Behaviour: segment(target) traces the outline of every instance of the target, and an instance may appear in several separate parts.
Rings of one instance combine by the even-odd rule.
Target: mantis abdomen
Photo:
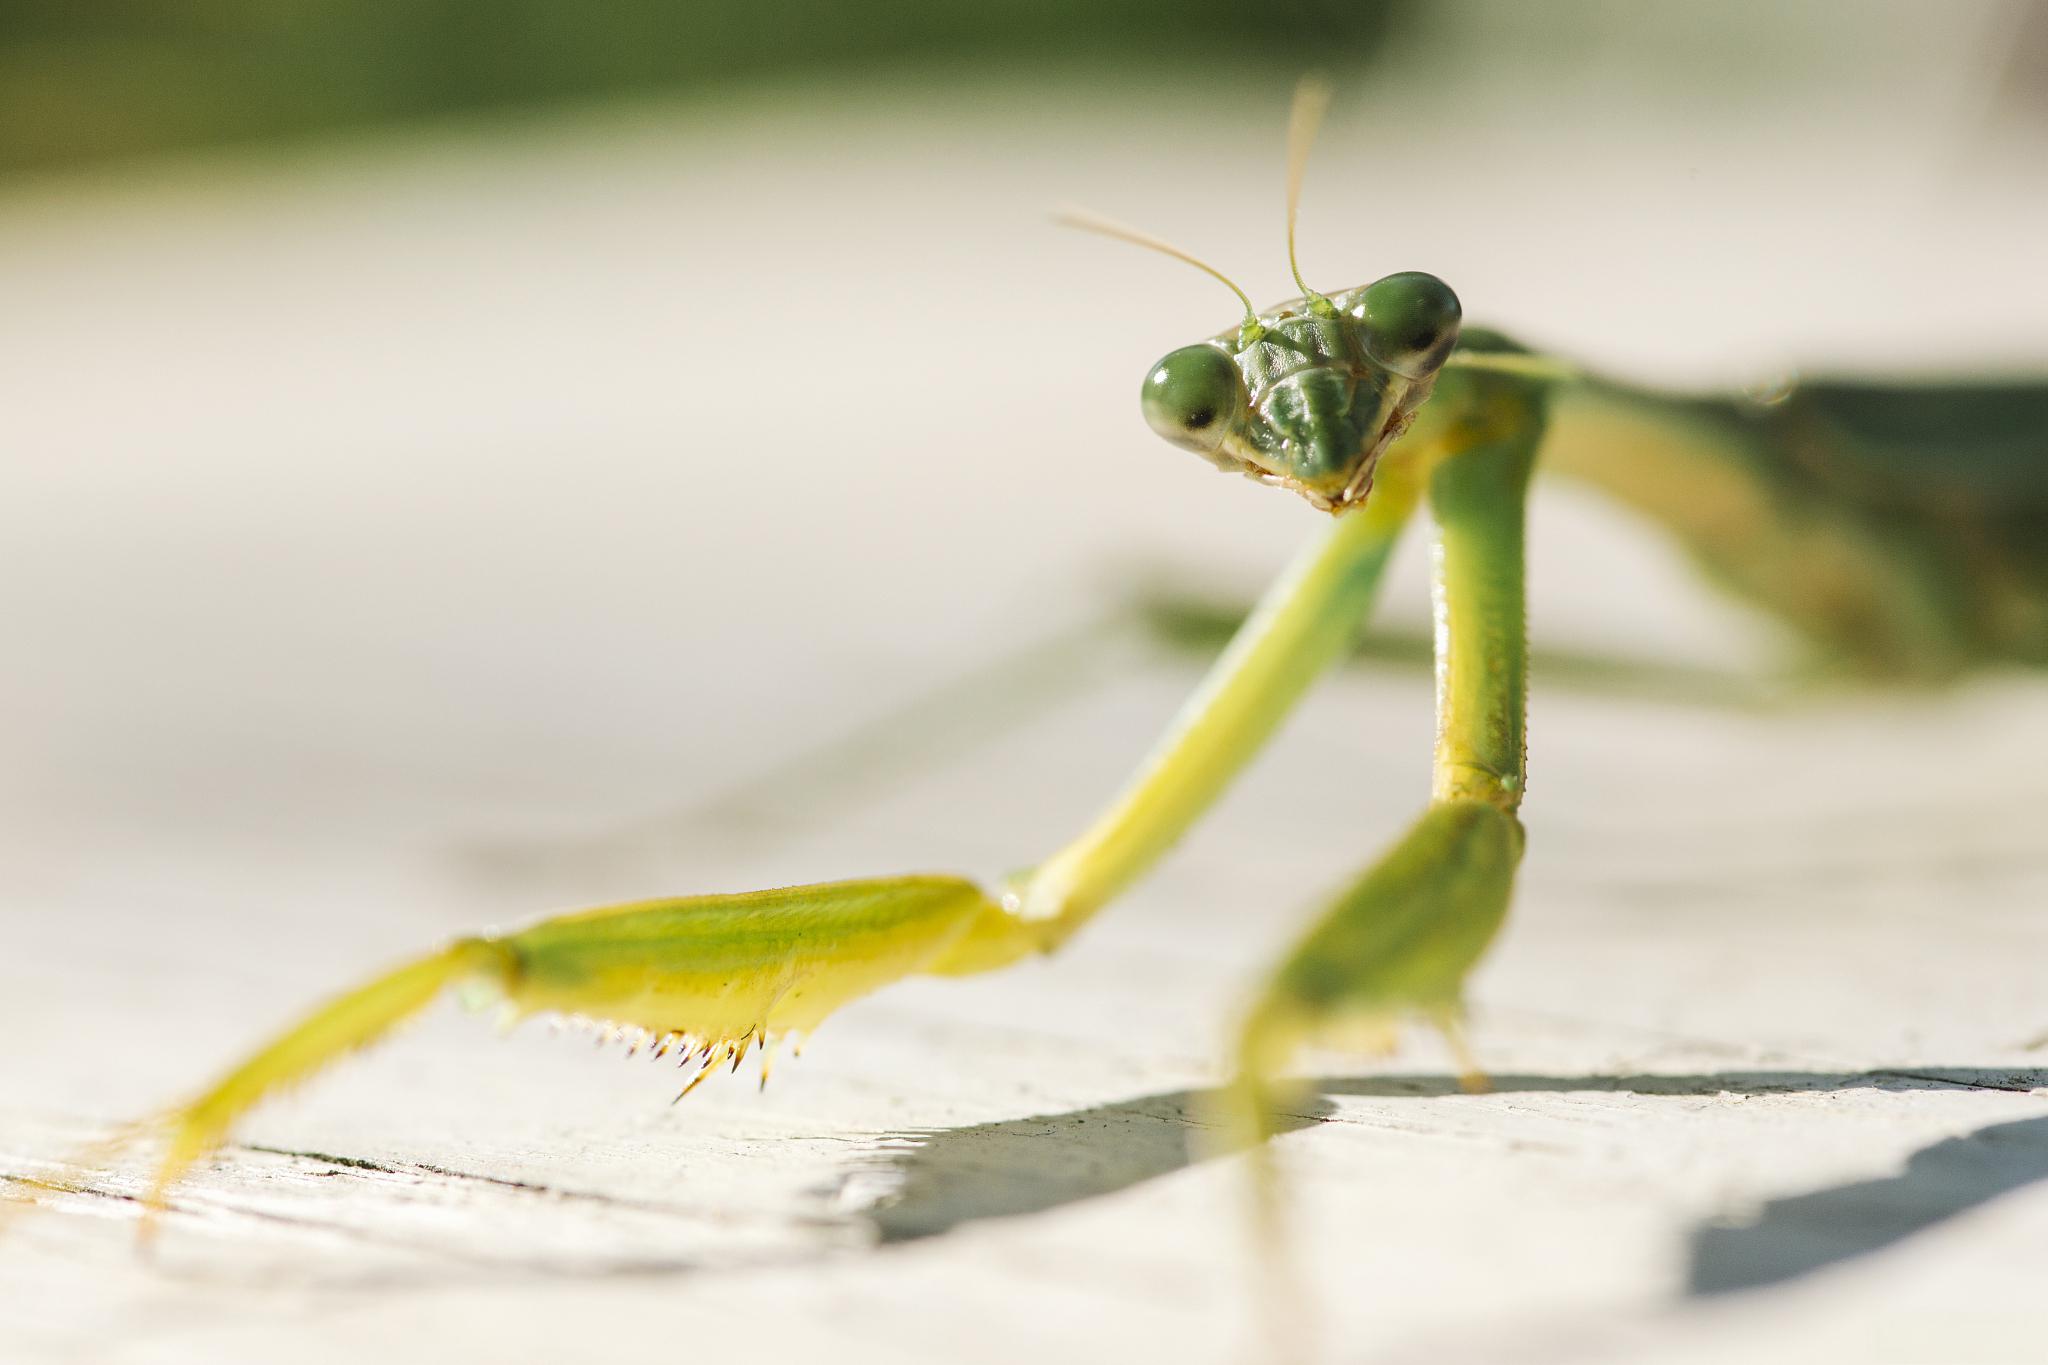
[[[1894,679],[1938,680],[1993,663],[2048,664],[2048,382],[1808,382],[1775,399],[1681,397],[1589,379],[1559,384],[1543,453],[1545,468],[1590,482],[1673,533],[1711,578],[1791,624],[1838,668]]]

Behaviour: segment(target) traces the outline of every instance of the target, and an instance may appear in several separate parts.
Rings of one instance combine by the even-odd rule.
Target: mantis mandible
[[[2048,663],[2048,497],[2040,471],[2048,440],[2048,385],[1811,385],[1759,399],[1681,399],[1599,381],[1463,322],[1458,296],[1435,276],[1409,271],[1329,294],[1308,288],[1295,261],[1295,221],[1304,164],[1327,95],[1305,82],[1290,122],[1286,244],[1301,297],[1263,312],[1218,272],[1172,247],[1098,219],[1077,224],[1166,251],[1229,283],[1245,308],[1237,327],[1164,356],[1143,380],[1142,411],[1154,431],[1221,468],[1298,494],[1318,513],[1315,537],[1271,588],[1121,793],[1081,835],[1028,872],[992,889],[953,875],[888,876],[746,893],[647,900],[561,915],[504,934],[463,938],[324,1003],[161,1121],[168,1140],[147,1203],[152,1220],[177,1184],[257,1104],[380,1038],[451,987],[482,988],[515,1017],[551,1012],[595,1021],[695,1064],[685,1091],[758,1051],[764,1080],[777,1042],[812,1031],[839,1007],[911,974],[981,974],[1058,948],[1159,859],[1200,817],[1361,628],[1396,540],[1424,512],[1433,529],[1437,717],[1432,791],[1412,827],[1325,907],[1256,991],[1238,1028],[1223,1105],[1234,1140],[1255,1146],[1270,1133],[1290,1060],[1304,1044],[1379,1039],[1396,1020],[1417,1019],[1442,1031],[1462,1055],[1463,984],[1504,921],[1524,843],[1526,649],[1523,550],[1528,488],[1539,459],[1662,521],[1716,578],[1781,617],[1838,664],[1870,675],[1939,680],[1989,662]]]

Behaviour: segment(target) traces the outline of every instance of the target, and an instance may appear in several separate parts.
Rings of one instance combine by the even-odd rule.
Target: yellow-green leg
[[[1269,593],[1129,787],[1085,834],[1004,895],[994,896],[961,877],[926,875],[878,878],[747,893],[653,900],[562,915],[503,936],[467,938],[389,972],[316,1008],[159,1123],[168,1143],[148,1205],[155,1213],[182,1175],[222,1143],[237,1121],[260,1102],[309,1078],[348,1052],[372,1045],[451,987],[498,998],[515,1015],[544,1012],[584,1017],[686,1055],[700,1071],[771,1047],[780,1035],[808,1032],[839,1006],[907,975],[981,973],[1054,948],[1165,852],[1254,754],[1313,679],[1350,645],[1374,596],[1381,570],[1417,498],[1412,479],[1394,473],[1370,507],[1331,523]]]
[[[1278,1251],[1277,1200],[1271,1154],[1263,1147],[1288,1090],[1281,1074],[1303,1044],[1385,1040],[1398,1020],[1411,1016],[1437,1026],[1465,1059],[1460,1029],[1464,980],[1494,938],[1508,907],[1524,836],[1516,814],[1524,790],[1526,665],[1524,555],[1526,491],[1541,427],[1533,402],[1519,420],[1505,421],[1437,462],[1428,491],[1437,539],[1435,571],[1437,726],[1431,801],[1415,824],[1364,874],[1338,894],[1260,990],[1243,1024],[1224,1118],[1234,1144],[1251,1145],[1262,1250],[1270,1266]],[[1463,1059],[1468,1087],[1484,1084],[1475,1066]],[[1498,408],[1513,414],[1514,391],[1502,388]]]

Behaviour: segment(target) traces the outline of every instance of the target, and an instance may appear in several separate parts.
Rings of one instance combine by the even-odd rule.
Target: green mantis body
[[[1720,584],[1783,620],[1808,643],[1819,662],[1837,672],[1895,681],[1936,682],[1987,666],[2048,666],[2048,382],[1953,381],[1944,383],[1809,382],[1767,398],[1680,398],[1588,380],[1556,386],[1545,467],[1591,484],[1658,523]]]
[[[1411,829],[1325,907],[1258,988],[1239,1026],[1224,1117],[1238,1142],[1267,1136],[1291,1055],[1307,1042],[1376,1039],[1401,1017],[1419,1017],[1457,1040],[1465,981],[1506,915],[1524,839],[1526,649],[1523,571],[1527,487],[1541,459],[1666,523],[1717,578],[1780,615],[1833,659],[1864,672],[1939,679],[1989,662],[2048,662],[2048,490],[2048,386],[1929,390],[1822,385],[1769,402],[1676,399],[1590,380],[1491,333],[1461,328],[1457,297],[1431,276],[1409,273],[1247,316],[1238,329],[1169,354],[1146,377],[1143,409],[1156,430],[1222,468],[1299,492],[1317,511],[1314,539],[1269,591],[1122,792],[1079,838],[998,888],[947,875],[889,876],[741,894],[668,898],[565,914],[504,935],[462,939],[325,1003],[171,1115],[150,1209],[259,1102],[377,1039],[454,985],[495,997],[512,1016],[548,1013],[590,1018],[696,1062],[691,1084],[758,1051],[764,1075],[776,1041],[812,1030],[839,1007],[910,974],[974,975],[1055,949],[1169,850],[1258,751],[1317,675],[1353,644],[1398,537],[1426,509],[1435,542],[1437,720],[1432,791]]]

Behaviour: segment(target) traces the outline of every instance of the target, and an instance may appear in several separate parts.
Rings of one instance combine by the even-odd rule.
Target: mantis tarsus
[[[1814,385],[1757,400],[1678,399],[1596,381],[1462,322],[1459,299],[1434,276],[1411,272],[1258,312],[1247,298],[1240,326],[1162,358],[1143,382],[1144,415],[1156,431],[1223,468],[1296,491],[1325,516],[1314,540],[1271,589],[1125,790],[1081,837],[996,891],[955,876],[904,876],[610,906],[556,917],[506,935],[463,939],[327,1002],[171,1115],[150,1209],[260,1101],[379,1038],[453,985],[482,985],[515,1014],[555,1012],[597,1020],[696,1061],[690,1085],[758,1050],[764,1075],[777,1039],[811,1030],[840,1006],[911,973],[977,974],[1055,949],[1159,858],[1201,815],[1360,627],[1396,539],[1424,505],[1434,526],[1438,722],[1431,799],[1408,833],[1330,903],[1257,992],[1239,1030],[1227,1114],[1241,1141],[1265,1136],[1291,1054],[1309,1040],[1366,1037],[1415,1015],[1458,1038],[1463,983],[1506,914],[1523,843],[1525,646],[1523,560],[1526,491],[1538,458],[1665,522],[1716,577],[1789,622],[1831,659],[1860,672],[1937,680],[1989,662],[2048,663],[2048,385]],[[1293,265],[1294,207],[1320,101],[1310,86],[1291,129],[1287,246]]]

